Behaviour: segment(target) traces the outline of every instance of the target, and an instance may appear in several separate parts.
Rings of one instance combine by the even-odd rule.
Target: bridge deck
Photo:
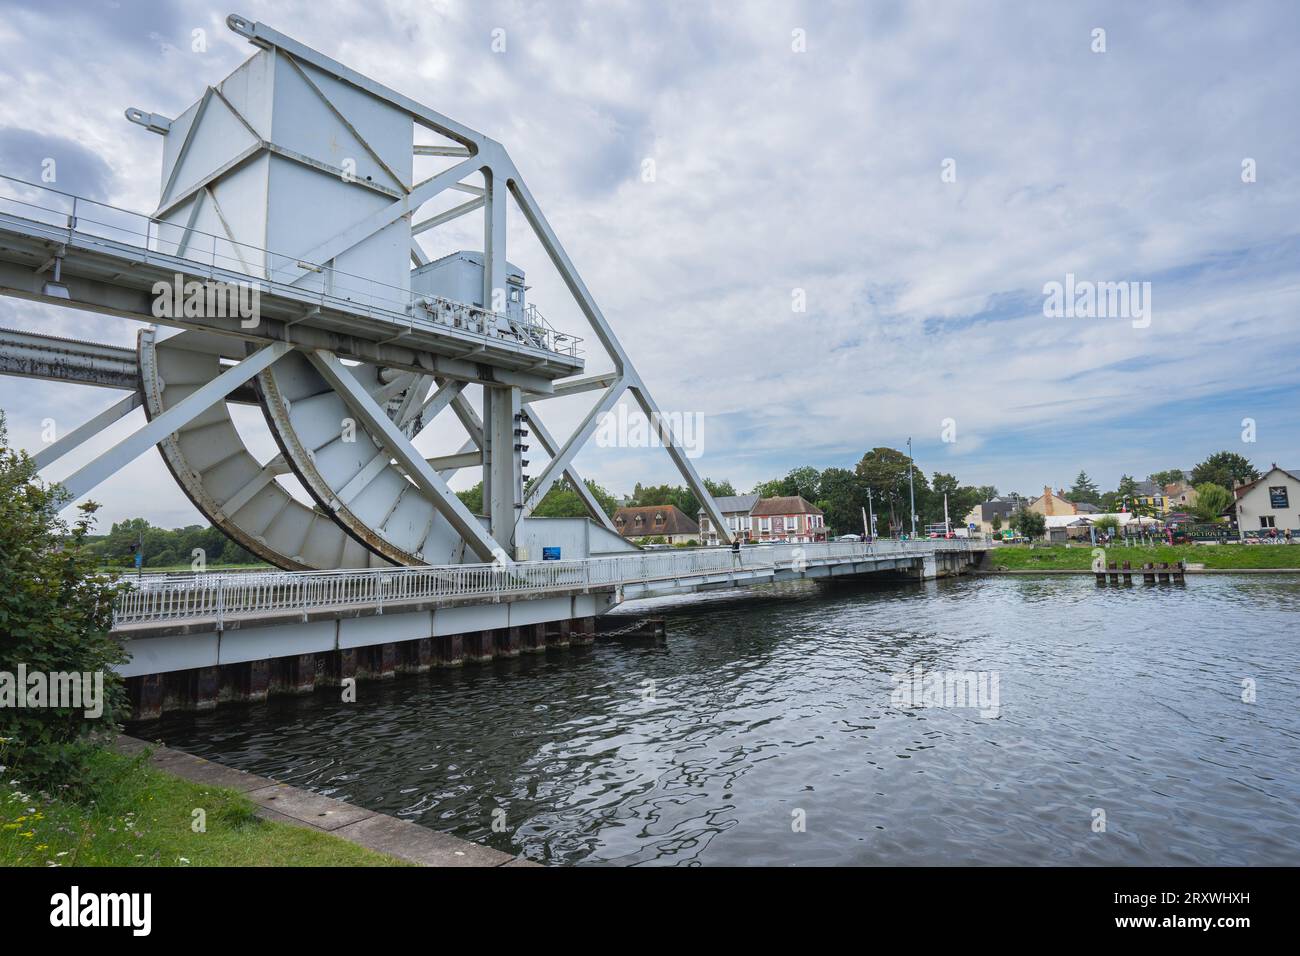
[[[988,547],[981,542],[939,541],[762,545],[746,548],[738,556],[725,549],[652,552],[569,561],[458,565],[328,572],[215,572],[147,577],[121,597],[114,618],[114,633],[124,637],[141,637],[427,610],[436,608],[534,600],[582,593],[616,592],[618,601],[700,589],[743,586],[775,580],[908,567],[940,552],[974,554]]]

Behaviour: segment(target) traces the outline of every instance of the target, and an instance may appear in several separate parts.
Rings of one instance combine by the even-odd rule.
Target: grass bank
[[[1160,545],[1145,547],[1110,546],[1106,548],[1106,560],[1121,564],[1128,560],[1135,568],[1146,562],[1175,562],[1181,560],[1204,565],[1206,569],[1247,569],[1300,568],[1300,545]],[[1092,547],[1085,544],[1071,547],[1061,545],[1032,547],[1027,545],[1002,546],[991,552],[989,560],[992,567],[1010,570],[1089,570],[1092,563]]]
[[[93,799],[78,800],[28,792],[6,772],[0,779],[0,866],[396,866],[404,863],[329,835],[256,817],[254,803],[234,790],[192,783],[149,767],[143,754],[127,756],[103,749],[92,758],[88,779],[92,782]],[[194,832],[195,809],[204,810],[206,832]]]

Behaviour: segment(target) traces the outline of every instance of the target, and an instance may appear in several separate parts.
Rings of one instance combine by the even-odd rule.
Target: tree
[[[1156,472],[1148,476],[1149,480],[1163,487],[1170,484],[1180,483],[1187,480],[1187,476],[1183,470],[1174,468]]]
[[[638,482],[628,502],[629,506],[665,506],[674,505],[694,520],[700,511],[699,501],[688,488],[680,486],[661,485],[657,486],[643,486]]]
[[[536,507],[532,513],[535,517],[590,517],[582,500],[566,476],[555,483]],[[602,487],[587,479],[585,484],[606,515],[612,515],[617,506],[612,495]]]
[[[1218,520],[1222,514],[1235,500],[1232,492],[1220,485],[1208,482],[1196,485],[1196,500],[1192,507],[1193,514],[1200,520],[1210,522]]]
[[[914,463],[905,453],[890,448],[878,447],[865,454],[855,467],[855,472],[865,486],[873,491],[878,504],[877,513],[888,512],[891,529],[910,529],[909,478],[909,469]],[[925,474],[918,469],[914,474],[918,516],[929,490]]]
[[[801,466],[791,470],[785,477],[762,482],[751,492],[766,497],[801,496],[810,502],[816,502],[821,495],[820,488],[820,474],[816,468],[811,466]]]
[[[995,513],[990,523],[993,533],[996,534],[1000,532],[1002,527],[1002,518],[1000,513]]]
[[[998,491],[996,487],[991,485],[984,485],[977,488],[979,503],[987,502],[992,500],[998,496]]]
[[[963,527],[966,515],[978,504],[985,499],[980,497],[980,489],[960,485],[957,478],[950,474],[935,472],[923,511],[927,523],[939,524],[944,520],[944,494],[948,499],[948,515],[950,523],[956,527]]]
[[[479,515],[483,514],[483,488],[481,480],[470,488],[465,490],[456,492],[461,501],[472,514]]]
[[[1094,521],[1092,525],[1096,532],[1103,533],[1113,534],[1117,532],[1119,527],[1119,520],[1113,514],[1106,514]]]
[[[1012,515],[1011,522],[1011,527],[1016,530],[1019,534],[1031,539],[1042,536],[1046,530],[1046,519],[1044,515],[1023,507]]]
[[[581,499],[566,476],[555,482],[531,514],[537,517],[589,517],[588,513]],[[612,515],[618,506],[613,495],[601,486],[590,480],[585,480],[587,487],[606,515]],[[483,514],[482,481],[470,488],[456,493],[466,507],[474,514]]]
[[[814,503],[823,511],[828,529],[838,534],[850,532],[860,533],[863,529],[862,509],[866,506],[867,500],[865,487],[855,473],[847,469],[832,467],[822,471],[818,481],[821,497]]]
[[[0,412],[0,634],[0,672],[15,676],[21,663],[29,674],[102,674],[102,713],[87,717],[87,710],[96,710],[84,696],[78,707],[33,706],[0,706],[0,733],[6,780],[18,779],[26,787],[49,789],[65,784],[76,788],[86,783],[86,759],[101,741],[115,733],[126,704],[121,680],[111,668],[127,659],[121,647],[110,635],[113,603],[120,588],[110,577],[95,573],[98,560],[86,543],[97,505],[85,502],[71,528],[57,516],[68,499],[59,487],[40,482],[34,462],[25,452],[8,448],[4,416]]]
[[[1196,486],[1208,482],[1219,485],[1227,489],[1232,489],[1236,482],[1250,482],[1258,479],[1261,475],[1246,458],[1234,452],[1222,451],[1212,455],[1194,467],[1191,474],[1191,483]]]
[[[726,480],[717,481],[707,478],[701,479],[705,487],[714,498],[721,497],[735,496],[737,493],[732,483]]]
[[[1115,502],[1114,508],[1109,510],[1117,510],[1122,507],[1130,512],[1135,510],[1137,491],[1137,481],[1130,475],[1124,473],[1114,494]]]
[[[1066,495],[1066,499],[1074,503],[1081,503],[1098,504],[1101,496],[1100,490],[1082,468],[1074,482],[1073,486]]]
[[[791,470],[783,481],[788,495],[795,496],[801,496],[809,502],[815,502],[820,496],[820,473],[817,468],[810,466],[802,466]]]

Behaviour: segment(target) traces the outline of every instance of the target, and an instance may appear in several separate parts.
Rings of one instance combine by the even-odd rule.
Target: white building
[[[1273,464],[1269,470],[1257,480],[1234,488],[1235,501],[1234,510],[1239,532],[1243,537],[1248,533],[1268,534],[1274,530],[1280,535],[1288,528],[1295,534],[1300,533],[1300,470],[1284,470]]]
[[[733,539],[748,541],[753,539],[753,521],[750,515],[760,499],[757,494],[730,496],[716,496],[714,500],[725,521]],[[718,533],[704,510],[700,508],[699,517],[699,530],[702,542],[709,545],[717,545],[719,541]]]

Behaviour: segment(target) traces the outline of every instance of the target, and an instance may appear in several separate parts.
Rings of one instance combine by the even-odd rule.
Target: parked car
[[[854,534],[847,534],[839,537],[837,540],[843,542],[857,542],[862,540],[861,536]]]

